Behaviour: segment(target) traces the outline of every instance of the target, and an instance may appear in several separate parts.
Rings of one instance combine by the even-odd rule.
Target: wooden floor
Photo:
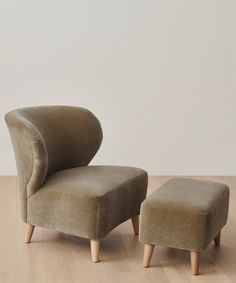
[[[191,276],[189,257],[189,252],[170,248],[159,247],[154,250],[150,268],[146,269],[142,268],[143,245],[138,241],[138,237],[133,234],[131,222],[127,221],[115,229],[105,238],[101,242],[100,263],[92,263],[90,259],[90,246],[88,240],[36,227],[31,244],[27,245],[23,243],[25,226],[20,219],[19,202],[16,177],[0,177],[0,221],[1,225],[0,242],[0,283],[72,283],[103,282],[116,283],[158,282],[162,283],[169,282],[177,283],[194,282],[221,283],[236,282],[236,177],[201,177],[205,179],[223,182],[231,187],[230,209],[228,223],[222,231],[221,247],[215,247],[212,243],[201,256],[200,269],[201,274],[197,276]],[[148,194],[169,178],[167,177],[150,177]]]

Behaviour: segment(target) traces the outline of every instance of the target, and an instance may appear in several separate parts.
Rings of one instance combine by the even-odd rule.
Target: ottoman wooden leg
[[[139,216],[138,215],[131,218],[133,228],[135,235],[138,235],[139,233]]]
[[[155,246],[154,245],[150,245],[146,244],[144,247],[144,252],[143,263],[143,267],[147,268],[148,267],[149,267],[151,259],[153,252]]]
[[[191,264],[192,274],[194,275],[198,275],[199,273],[199,266],[200,252],[196,251],[191,251]]]
[[[100,243],[99,239],[92,239],[90,240],[91,250],[91,254],[92,262],[97,263],[99,260],[99,253]]]
[[[214,242],[216,246],[220,245],[221,234],[221,230],[216,237],[215,236]]]

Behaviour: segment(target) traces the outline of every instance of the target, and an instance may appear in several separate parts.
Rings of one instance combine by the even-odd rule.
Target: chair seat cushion
[[[181,178],[175,178],[166,182],[143,202],[141,208],[141,225],[140,240],[144,243],[149,244],[160,245],[177,248],[200,251],[206,248],[210,241],[218,234],[220,230],[225,224],[227,220],[229,197],[229,190],[228,186],[219,183]]]
[[[27,222],[36,225],[57,230],[63,232],[92,239],[103,237],[119,224],[134,216],[139,214],[140,206],[146,195],[147,185],[147,173],[143,170],[138,168],[117,166],[84,166],[60,171],[47,177],[45,182],[41,189],[31,196],[28,200],[27,212],[28,216]]]

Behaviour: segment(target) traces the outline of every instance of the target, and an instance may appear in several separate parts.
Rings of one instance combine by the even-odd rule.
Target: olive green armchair
[[[140,212],[140,205],[146,196],[147,184],[147,174],[144,170],[132,167],[114,166],[87,166],[98,150],[102,141],[102,130],[98,119],[88,110],[80,107],[60,106],[41,106],[14,110],[6,114],[5,118],[11,137],[14,149],[19,180],[22,218],[27,225],[25,242],[30,243],[35,226],[39,226],[90,239],[92,262],[99,262],[99,239],[107,235],[114,227],[131,218],[135,234],[138,234],[138,216]]]

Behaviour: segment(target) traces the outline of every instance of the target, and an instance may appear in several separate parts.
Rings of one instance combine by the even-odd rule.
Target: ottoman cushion
[[[182,178],[175,178],[169,180],[152,194],[142,203],[141,210],[140,241],[146,244],[160,245],[177,248],[200,251],[205,249],[209,243],[214,239],[221,229],[226,223],[228,214],[229,192],[229,187],[224,184],[206,181],[202,181]]]

